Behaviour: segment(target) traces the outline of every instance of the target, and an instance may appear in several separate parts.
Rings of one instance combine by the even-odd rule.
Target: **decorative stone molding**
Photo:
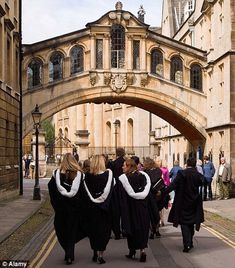
[[[110,85],[112,90],[118,94],[120,94],[120,93],[125,91],[127,87],[127,74],[112,74],[111,81]]]
[[[112,76],[110,72],[104,72],[104,83],[107,87],[109,85],[111,80],[111,76]]]
[[[5,18],[4,22],[6,27],[10,30],[8,31],[12,31],[15,27],[11,20],[9,18]]]
[[[0,18],[4,16],[6,13],[1,4],[0,5]]]
[[[90,82],[93,87],[96,83],[97,81],[97,73],[93,71],[91,71],[89,72],[90,78]]]
[[[135,78],[134,73],[127,73],[127,80],[126,78],[127,82],[127,85],[133,85],[134,81],[134,76]]]
[[[141,81],[140,82],[141,86],[145,87],[148,83],[148,73],[142,73],[141,76]]]

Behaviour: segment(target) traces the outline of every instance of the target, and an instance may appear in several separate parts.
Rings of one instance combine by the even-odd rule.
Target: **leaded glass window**
[[[83,72],[84,68],[84,57],[83,48],[80,46],[76,46],[72,48],[70,54],[71,72],[71,74],[80,73],[78,72]]]
[[[55,52],[51,57],[49,63],[49,82],[50,82],[62,79],[63,77],[63,55],[59,52]]]
[[[133,43],[133,69],[135,70],[139,70],[140,68],[140,41],[138,40],[134,40]]]
[[[31,88],[36,86],[40,86],[42,83],[42,64],[41,60],[37,59],[33,59],[28,66],[27,70],[28,78],[28,87]]]
[[[173,81],[179,84],[182,84],[183,82],[183,64],[181,58],[177,56],[173,56],[175,57],[172,57],[171,62],[171,81]]]
[[[125,30],[123,26],[119,25],[114,25],[112,26],[111,35],[111,67],[114,68],[124,68],[125,66]]]
[[[198,90],[202,90],[202,70],[200,65],[198,64],[193,64],[191,65],[190,74],[190,87]]]
[[[99,69],[103,69],[103,40],[101,39],[96,39],[96,68]]]
[[[161,76],[163,76],[163,56],[162,52],[157,49],[153,49],[151,53],[151,73],[153,74],[157,74]]]

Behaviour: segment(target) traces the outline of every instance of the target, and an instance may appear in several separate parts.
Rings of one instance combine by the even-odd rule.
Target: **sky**
[[[115,5],[118,0],[23,0],[22,21],[23,44],[28,44],[51,38],[85,28],[85,25],[89,22],[95,21],[107,12],[111,10],[115,10]],[[140,5],[143,5],[146,12],[145,19],[145,23],[154,26],[161,26],[162,4],[163,0],[122,0],[123,6],[123,10],[129,11],[137,16]]]

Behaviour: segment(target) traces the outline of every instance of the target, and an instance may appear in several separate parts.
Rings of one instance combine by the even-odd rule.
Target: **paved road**
[[[161,228],[162,237],[159,239],[149,240],[149,247],[146,251],[147,253],[147,263],[140,263],[137,256],[136,260],[130,260],[125,258],[124,256],[128,251],[125,239],[117,240],[110,239],[105,256],[106,263],[101,267],[124,268],[135,268],[139,267],[150,268],[164,267],[169,268],[175,268],[180,267],[189,268],[193,267],[202,268],[210,268],[235,267],[235,247],[226,243],[207,230],[202,228],[199,233],[197,231],[194,241],[195,248],[189,253],[182,253],[182,240],[180,232],[180,228],[176,229],[169,225],[167,225]],[[41,261],[40,265],[35,267],[51,268],[52,267],[64,267],[64,263],[63,259],[64,255],[63,251],[57,241],[52,237],[51,242],[51,246],[40,256],[39,260]],[[85,239],[76,245],[75,261],[71,267],[96,268],[98,264],[91,262],[92,252],[90,249],[88,240]],[[54,240],[55,245],[52,244]]]

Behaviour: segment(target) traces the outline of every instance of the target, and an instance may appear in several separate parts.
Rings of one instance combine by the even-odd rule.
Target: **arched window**
[[[193,64],[191,65],[190,74],[190,87],[198,90],[202,90],[202,70],[200,65],[198,64]]]
[[[67,140],[68,138],[68,128],[66,127],[64,131],[65,137]]]
[[[128,147],[133,147],[133,119],[129,118],[131,119],[128,119],[127,124],[127,145]],[[130,148],[132,149],[134,148]]]
[[[36,86],[40,86],[42,83],[42,65],[43,65],[41,60],[37,59],[33,59],[29,64],[27,69],[28,79],[28,87],[31,88]]]
[[[171,62],[171,81],[173,81],[179,84],[182,84],[183,82],[183,64],[181,58],[177,56],[173,56],[175,57],[172,57]]]
[[[81,72],[84,70],[84,57],[83,48],[80,46],[76,46],[72,48],[70,53],[71,65],[71,74],[73,74]]]
[[[156,49],[153,49],[151,53],[151,73],[153,74],[157,74],[162,76],[163,74],[163,56],[162,52]]]
[[[63,77],[63,56],[60,52],[56,52],[50,57],[49,66],[49,82],[50,82],[62,79]]]
[[[125,64],[125,30],[123,26],[119,25],[113,25],[111,31],[111,67],[114,68],[124,68]]]

